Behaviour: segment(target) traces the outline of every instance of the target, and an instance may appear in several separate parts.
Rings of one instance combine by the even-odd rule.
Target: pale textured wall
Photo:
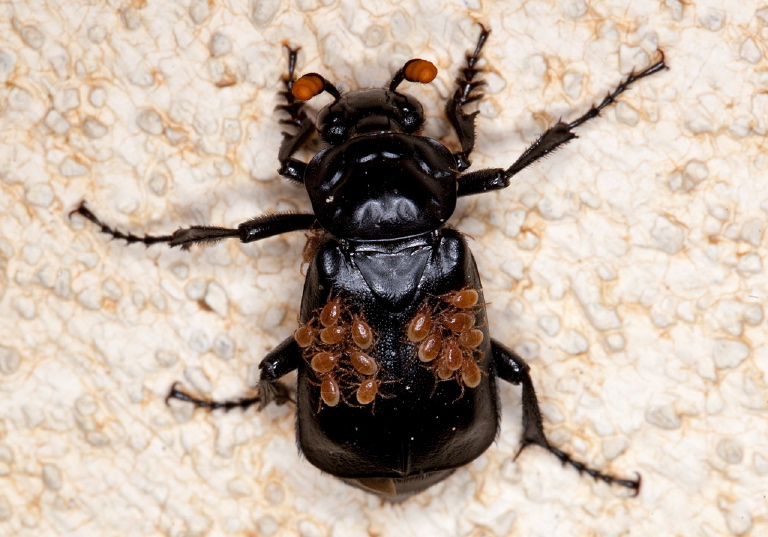
[[[0,4],[0,437],[0,535],[476,536],[768,535],[767,341],[763,316],[768,284],[763,267],[768,198],[765,157],[768,5],[755,2],[602,1],[406,2],[377,0],[224,2],[180,1],[91,2],[73,1]],[[646,66],[662,47],[672,69],[640,82],[601,118],[578,130],[581,138],[516,178],[508,190],[462,201],[451,224],[470,235],[485,284],[492,333],[529,359],[553,443],[604,469],[645,479],[639,498],[577,476],[543,451],[532,449],[513,462],[520,431],[519,389],[504,385],[502,435],[485,455],[444,483],[401,505],[391,506],[322,474],[295,454],[291,409],[207,414],[164,404],[163,399],[174,380],[221,399],[242,394],[263,354],[294,330],[301,289],[301,233],[244,246],[232,242],[190,252],[125,245],[66,215],[84,197],[101,216],[125,230],[164,233],[189,224],[233,225],[265,211],[308,210],[307,194],[276,177],[276,153],[281,137],[273,109],[285,61],[281,42],[303,45],[299,71],[317,70],[345,88],[382,84],[405,59],[420,55],[441,68],[434,84],[412,89],[426,103],[433,137],[448,131],[441,110],[465,53],[476,40],[475,19],[494,29],[485,52],[489,67],[473,167],[508,166],[552,121],[581,114],[633,68]]]

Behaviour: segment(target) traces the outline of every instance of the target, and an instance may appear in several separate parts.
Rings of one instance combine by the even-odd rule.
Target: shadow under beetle
[[[281,109],[291,117],[280,122],[295,127],[294,134],[285,133],[278,155],[281,175],[306,187],[314,214],[265,214],[233,228],[192,226],[164,236],[138,236],[123,233],[102,223],[83,203],[75,211],[115,238],[147,245],[158,243],[186,247],[234,237],[245,243],[292,231],[312,230],[304,258],[309,262],[297,330],[261,361],[257,396],[223,403],[196,399],[174,386],[168,396],[211,409],[260,406],[292,400],[279,378],[298,369],[296,397],[297,441],[303,455],[317,468],[393,502],[424,490],[484,453],[498,433],[500,409],[496,383],[498,378],[522,387],[523,432],[520,450],[532,444],[543,447],[562,461],[597,479],[639,491],[640,480],[621,479],[592,469],[549,444],[528,367],[516,353],[490,337],[480,278],[472,255],[462,234],[444,225],[454,211],[458,197],[507,188],[512,176],[576,137],[572,129],[595,117],[633,82],[666,68],[663,58],[638,74],[632,73],[598,105],[571,123],[558,122],[535,141],[509,168],[467,172],[475,140],[475,112],[467,113],[463,107],[480,99],[477,61],[490,32],[483,26],[477,44],[456,81],[458,87],[444,109],[460,143],[460,151],[453,153],[440,141],[418,135],[425,119],[418,100],[397,90],[402,82],[430,83],[438,73],[434,65],[422,59],[409,60],[394,76],[387,87],[341,92],[316,72],[294,79],[297,49],[288,48],[288,71]],[[316,131],[326,146],[306,164],[293,156]],[[304,111],[304,101],[326,92],[334,101],[320,110],[314,123]]]

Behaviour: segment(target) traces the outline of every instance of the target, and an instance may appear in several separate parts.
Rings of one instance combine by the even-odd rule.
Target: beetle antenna
[[[394,92],[399,84],[405,80],[412,82],[425,84],[431,82],[437,76],[437,69],[435,65],[427,60],[417,59],[411,59],[399,70],[396,73],[390,82],[389,91]]]
[[[337,88],[323,77],[316,73],[309,73],[304,75],[294,82],[292,90],[293,96],[300,100],[306,101],[324,92],[331,94],[335,100],[339,100],[341,95]]]

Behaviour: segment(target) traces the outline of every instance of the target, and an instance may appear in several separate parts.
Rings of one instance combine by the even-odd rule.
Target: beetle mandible
[[[457,198],[506,188],[514,175],[576,137],[572,130],[598,115],[635,81],[665,69],[664,57],[638,74],[633,72],[599,103],[572,123],[558,122],[544,133],[509,167],[466,172],[475,141],[475,112],[467,113],[464,106],[481,99],[478,61],[490,32],[482,24],[479,39],[456,80],[456,90],[444,109],[461,148],[453,153],[441,141],[418,135],[425,121],[421,103],[398,89],[403,82],[430,83],[438,71],[428,60],[412,59],[395,73],[387,87],[342,92],[316,72],[294,78],[298,49],[288,47],[288,70],[281,108],[290,117],[280,122],[294,127],[294,133],[285,133],[278,155],[281,176],[305,186],[313,209],[313,214],[278,213],[260,216],[232,228],[193,226],[168,235],[139,237],[107,226],[82,203],[75,211],[115,238],[147,245],[162,243],[183,248],[234,237],[246,243],[293,231],[312,230],[304,258],[309,262],[299,316],[299,328],[263,358],[256,396],[220,403],[192,397],[174,385],[168,397],[216,410],[287,403],[292,398],[279,378],[298,369],[296,396],[297,441],[302,454],[317,468],[390,501],[400,501],[439,482],[486,451],[499,430],[498,378],[522,387],[522,439],[518,453],[531,444],[541,446],[563,462],[594,478],[639,491],[640,479],[621,479],[589,467],[548,443],[528,366],[517,354],[490,336],[481,283],[474,259],[462,234],[444,225],[454,212]],[[326,145],[307,163],[293,157],[316,132]],[[304,102],[326,92],[334,100],[319,111],[314,123],[305,112]]]

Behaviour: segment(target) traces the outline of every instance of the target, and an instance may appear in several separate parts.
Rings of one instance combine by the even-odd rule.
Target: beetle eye
[[[418,103],[414,104],[409,101],[399,104],[396,107],[399,122],[402,126],[405,132],[410,133],[414,132],[419,129],[423,122],[423,113],[421,107]]]
[[[347,121],[344,111],[332,110],[332,105],[322,109],[318,114],[316,121],[317,128],[322,138],[327,142],[334,145],[343,142],[347,135],[348,128]]]
[[[332,124],[330,125],[323,131],[322,136],[328,143],[335,144],[340,143],[345,140],[347,128],[339,121],[332,121]]]
[[[413,115],[408,115],[402,119],[402,125],[405,130],[408,131],[416,130],[418,127],[418,119]]]

